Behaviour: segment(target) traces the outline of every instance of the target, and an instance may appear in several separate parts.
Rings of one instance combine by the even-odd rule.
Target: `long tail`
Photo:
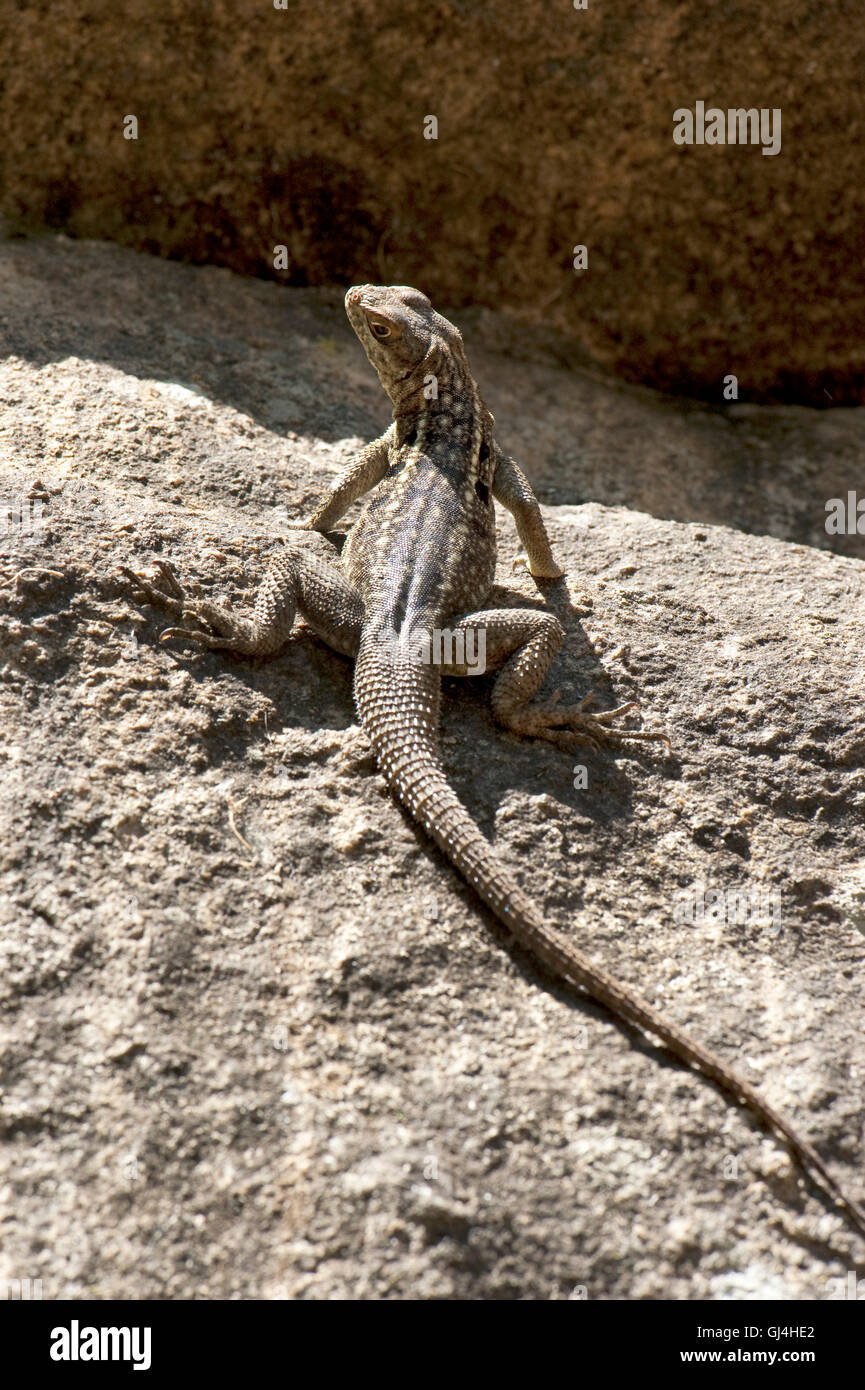
[[[572,946],[560,932],[544,923],[532,902],[516,884],[464,808],[445,777],[438,750],[439,675],[434,669],[394,658],[373,641],[363,641],[355,670],[355,693],[360,716],[374,746],[382,771],[394,793],[511,933],[553,972],[600,1002],[612,1012],[660,1039],[677,1057],[706,1075],[784,1139],[804,1170],[816,1175],[855,1227],[865,1237],[865,1210],[846,1195],[816,1150],[734,1070]]]

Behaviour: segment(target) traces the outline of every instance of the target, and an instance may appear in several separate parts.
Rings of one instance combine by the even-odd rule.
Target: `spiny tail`
[[[391,789],[516,939],[559,976],[584,991],[618,1015],[660,1039],[679,1058],[705,1074],[734,1099],[746,1105],[764,1124],[782,1136],[805,1171],[815,1172],[854,1226],[865,1236],[865,1210],[847,1196],[814,1148],[723,1060],[697,1042],[584,955],[559,932],[543,922],[536,908],[506,871],[448,783],[440,763],[438,741],[439,678],[435,670],[386,657],[381,651],[362,646],[355,671],[355,691],[359,712]]]

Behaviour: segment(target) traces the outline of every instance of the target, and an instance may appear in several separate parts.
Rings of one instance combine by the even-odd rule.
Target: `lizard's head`
[[[458,329],[434,310],[429,299],[419,290],[406,286],[353,286],[344,297],[348,318],[391,399],[403,395],[409,378],[423,365],[425,371],[435,372],[440,352],[449,350],[464,359],[462,339]]]

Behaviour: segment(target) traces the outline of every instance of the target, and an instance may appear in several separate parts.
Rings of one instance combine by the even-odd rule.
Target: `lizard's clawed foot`
[[[509,728],[521,735],[546,739],[569,752],[582,745],[596,752],[604,748],[615,748],[629,741],[663,741],[670,749],[670,741],[666,732],[616,727],[612,722],[638,707],[635,702],[631,701],[613,709],[590,714],[586,710],[597,699],[595,692],[590,692],[575,706],[559,705],[559,691],[546,703],[531,706],[514,714],[507,722]]]
[[[227,608],[199,597],[201,591],[197,581],[189,581],[188,592],[180,582],[173,567],[167,561],[155,560],[152,566],[157,578],[133,571],[125,566],[120,566],[120,571],[131,583],[136,598],[153,604],[179,619],[191,617],[210,627],[212,632],[182,627],[169,627],[160,634],[161,643],[177,637],[211,648],[244,650],[248,636],[242,620],[238,620]]]
[[[120,573],[131,583],[136,600],[150,603],[161,608],[176,617],[182,616],[186,602],[186,594],[172,566],[164,561],[153,561],[152,569],[157,577],[134,571],[124,565],[119,566]],[[193,588],[191,592],[198,593],[197,588]]]

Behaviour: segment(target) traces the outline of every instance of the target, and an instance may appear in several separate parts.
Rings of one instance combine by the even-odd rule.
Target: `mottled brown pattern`
[[[785,1139],[804,1168],[819,1175],[849,1219],[865,1234],[865,1212],[845,1195],[814,1148],[730,1067],[601,969],[546,922],[492,851],[446,780],[437,745],[442,668],[417,660],[416,635],[437,630],[484,631],[488,667],[499,670],[492,696],[493,712],[503,725],[521,734],[548,739],[563,746],[614,746],[628,740],[666,740],[663,733],[618,727],[615,721],[631,706],[589,715],[587,698],[577,707],[532,703],[562,641],[563,631],[554,615],[533,610],[482,610],[496,571],[494,498],[512,511],[535,577],[560,578],[532,489],[514,461],[504,456],[492,438],[493,422],[469,370],[460,334],[416,288],[363,285],[346,293],[346,312],[394,407],[394,423],[384,435],[364,449],[307,524],[317,530],[332,526],[356,498],[375,487],[347,541],[340,565],[323,563],[294,546],[274,561],[248,620],[217,604],[187,598],[169,565],[158,564],[161,586],[126,571],[144,595],[179,617],[189,614],[207,623],[212,633],[173,627],[163,634],[249,654],[272,654],[288,639],[298,610],[333,647],[355,657],[355,694],[358,711],[392,791],[516,938],[553,971],[632,1023],[661,1039],[678,1058],[703,1072]],[[463,674],[460,665],[444,667],[447,673]]]
[[[51,6],[11,1],[1,7],[0,214],[15,234],[49,228],[198,264],[219,265],[296,286],[349,284],[369,276],[425,284],[437,303],[505,308],[519,316],[521,340],[531,333],[576,364],[595,363],[632,381],[722,404],[723,377],[738,374],[741,400],[854,405],[865,401],[865,266],[861,252],[865,218],[864,29],[859,0],[777,0],[771,4],[618,0],[575,9],[572,0],[476,0],[434,5],[424,0],[332,0],[328,5],[268,0],[53,0]],[[673,112],[699,98],[720,106],[783,108],[783,145],[778,157],[764,158],[757,147],[678,146],[673,141]],[[139,116],[138,140],[123,138],[125,113]],[[573,269],[574,245],[588,247],[588,269]],[[438,117],[437,138],[425,138],[426,115]]]

